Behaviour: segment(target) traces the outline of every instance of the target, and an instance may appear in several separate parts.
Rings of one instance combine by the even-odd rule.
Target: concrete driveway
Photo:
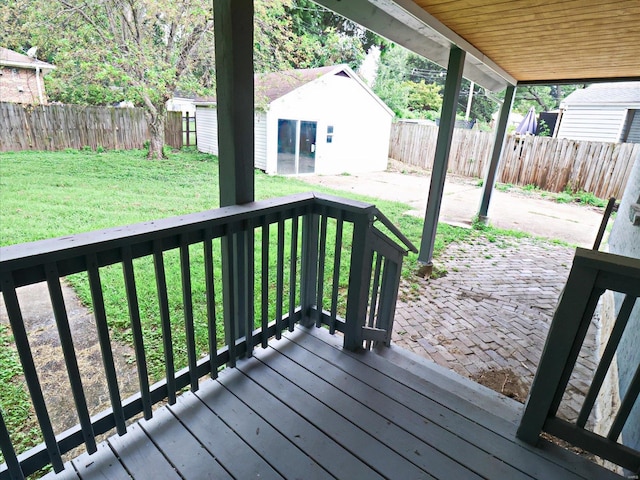
[[[592,248],[602,217],[603,209],[575,204],[565,204],[541,197],[539,193],[529,193],[516,188],[505,191],[494,191],[489,212],[490,222],[495,227],[526,232],[537,236],[564,241],[577,246]],[[300,176],[299,179],[314,185],[319,185],[378,198],[406,203],[412,207],[410,213],[420,217],[424,216],[428,196],[430,181],[429,173],[424,171],[412,171],[403,174],[395,163],[395,170],[347,175],[324,175]],[[471,225],[472,218],[477,214],[482,194],[482,190],[477,179],[448,175],[445,184],[440,220],[455,225]]]

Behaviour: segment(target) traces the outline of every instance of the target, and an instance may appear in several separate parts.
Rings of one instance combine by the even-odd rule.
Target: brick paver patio
[[[451,244],[435,263],[449,272],[441,278],[426,280],[416,278],[403,283],[396,314],[393,341],[397,345],[410,350],[460,374],[476,379],[490,371],[510,371],[521,379],[527,393],[533,379],[556,304],[571,267],[574,249],[531,239],[514,239],[490,241],[481,237],[472,244]],[[596,366],[592,358],[595,342],[595,325],[592,326],[561,408],[561,414],[570,420],[576,417],[592,373]]]

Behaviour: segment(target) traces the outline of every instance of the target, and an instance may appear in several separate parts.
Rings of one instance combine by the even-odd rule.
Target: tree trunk
[[[166,111],[163,106],[160,110],[159,108],[156,115],[149,115],[148,120],[148,124],[150,136],[150,140],[147,158],[150,159],[161,159],[166,158],[163,149],[165,141],[165,129]]]

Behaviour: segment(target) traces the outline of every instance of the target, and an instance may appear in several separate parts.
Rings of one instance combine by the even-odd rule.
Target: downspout
[[[39,75],[40,74],[40,70],[39,66],[36,65],[35,70],[36,68],[36,80],[39,102],[41,105],[44,104],[43,97],[42,89],[41,87]]]

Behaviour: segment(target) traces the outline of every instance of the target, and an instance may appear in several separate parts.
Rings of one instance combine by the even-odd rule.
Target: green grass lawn
[[[0,245],[8,245],[179,215],[218,207],[218,165],[216,157],[191,150],[171,153],[164,161],[147,161],[143,151],[111,151],[99,153],[84,151],[0,153]],[[158,379],[164,376],[163,355],[152,261],[147,258],[135,260],[136,276],[146,346],[151,377]],[[108,319],[115,338],[129,343],[132,339],[120,265],[101,269]],[[177,368],[186,365],[182,312],[178,252],[167,252],[165,256],[173,325]],[[418,246],[422,227],[422,219],[403,214],[410,209],[406,204],[372,199],[316,187],[314,189],[374,203]],[[32,445],[32,427],[17,412],[25,411],[26,393],[19,382],[17,391],[3,389],[0,400],[4,412],[12,412],[6,417],[10,430],[20,430],[22,437],[15,439],[17,444]],[[312,188],[308,184],[292,178],[271,176],[256,172],[256,199],[263,199],[308,191]],[[20,372],[8,331],[4,326],[0,332],[0,379],[5,384],[15,382]],[[201,274],[194,273],[193,282],[194,308],[198,319],[196,323],[196,339],[200,353],[206,353],[208,340],[204,312],[204,281]],[[451,241],[467,241],[478,235],[503,235],[493,229],[480,231],[440,225],[436,239],[435,256]],[[88,282],[83,274],[68,278],[83,301],[89,304]],[[195,245],[191,250],[193,272],[202,272],[202,252]],[[403,276],[409,280],[416,266],[416,255],[410,254],[403,268]],[[341,283],[346,286],[348,271],[341,272]],[[270,278],[270,285],[274,287],[276,279]],[[326,276],[332,275],[331,269],[327,267]]]

